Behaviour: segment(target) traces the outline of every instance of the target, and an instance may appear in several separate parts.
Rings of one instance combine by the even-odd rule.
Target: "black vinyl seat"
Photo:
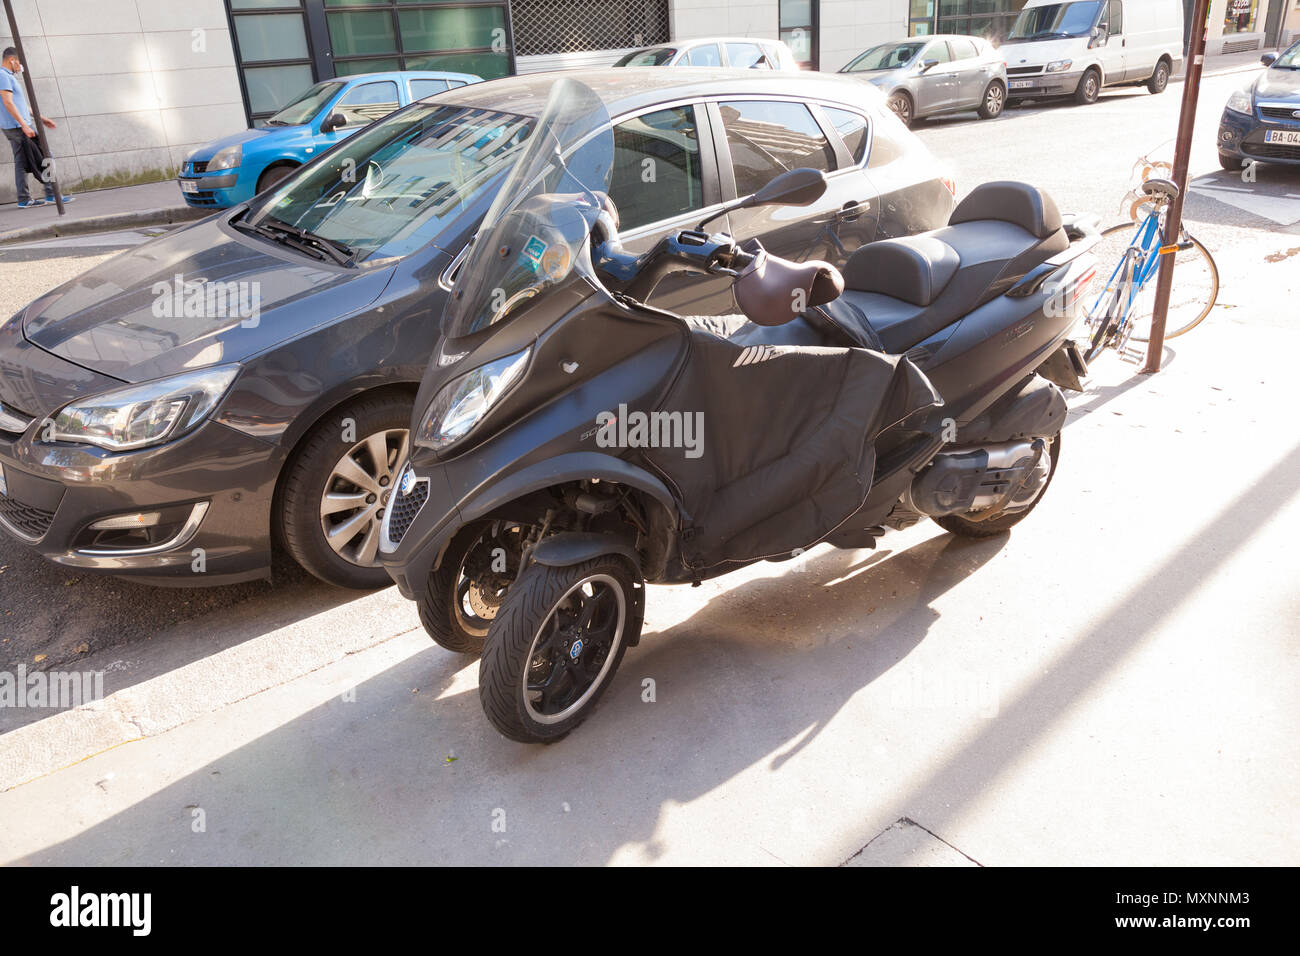
[[[1047,193],[1023,183],[997,182],[980,185],[956,207],[947,226],[919,236],[875,241],[855,251],[844,268],[846,290],[840,298],[809,313],[809,322],[829,332],[828,326],[837,328],[852,344],[900,354],[1008,290],[1036,266],[1070,247],[1059,211]]]

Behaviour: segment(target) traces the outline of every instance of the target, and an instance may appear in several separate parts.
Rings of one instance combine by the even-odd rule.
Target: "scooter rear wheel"
[[[971,538],[982,538],[991,537],[1006,531],[1024,519],[1041,501],[1050,486],[1059,462],[1061,442],[1061,435],[1058,431],[1051,441],[1047,449],[1051,455],[1051,463],[1047,479],[1037,497],[1026,507],[1019,510],[977,521],[960,514],[948,515],[932,519],[948,532]]]
[[[535,564],[525,570],[506,596],[500,612],[491,625],[480,662],[479,679],[480,700],[487,717],[505,737],[525,743],[552,742],[563,738],[589,715],[612,680],[627,646],[638,638],[642,622],[641,578],[626,559],[610,554],[565,568]]]

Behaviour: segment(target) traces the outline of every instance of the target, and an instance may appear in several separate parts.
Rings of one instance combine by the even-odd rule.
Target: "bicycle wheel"
[[[1207,317],[1217,298],[1219,279],[1217,267],[1209,251],[1197,240],[1189,235],[1191,246],[1176,252],[1176,267],[1166,322],[1165,340],[1187,333]],[[1128,317],[1129,337],[1138,342],[1148,342],[1158,275],[1158,270],[1153,273],[1135,299]],[[1125,222],[1108,228],[1102,234],[1102,241],[1094,251],[1103,265],[1116,262],[1133,237],[1135,225]]]

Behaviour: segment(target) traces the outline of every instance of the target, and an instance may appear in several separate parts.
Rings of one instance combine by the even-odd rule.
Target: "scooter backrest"
[[[981,184],[956,206],[949,220],[950,225],[973,221],[988,220],[1002,221],[1018,225],[1040,240],[1048,238],[1062,228],[1062,218],[1054,201],[1042,190],[1024,183],[1004,181]]]

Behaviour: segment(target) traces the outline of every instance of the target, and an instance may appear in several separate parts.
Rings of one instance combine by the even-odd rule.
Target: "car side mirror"
[[[1273,52],[1269,52],[1262,55],[1260,59],[1261,62],[1264,66],[1269,67],[1273,65],[1277,58],[1277,54]]]
[[[1107,45],[1109,36],[1107,27],[1097,26],[1092,29],[1091,34],[1091,38],[1089,44],[1089,48],[1094,48]]]
[[[820,170],[804,167],[790,170],[779,175],[770,181],[744,201],[742,208],[765,205],[808,206],[823,196],[828,186],[825,174]]]
[[[924,74],[939,64],[938,59],[928,59],[921,62],[921,73]]]
[[[321,123],[321,133],[328,133],[347,125],[347,119],[344,114],[336,112],[331,115]]]

